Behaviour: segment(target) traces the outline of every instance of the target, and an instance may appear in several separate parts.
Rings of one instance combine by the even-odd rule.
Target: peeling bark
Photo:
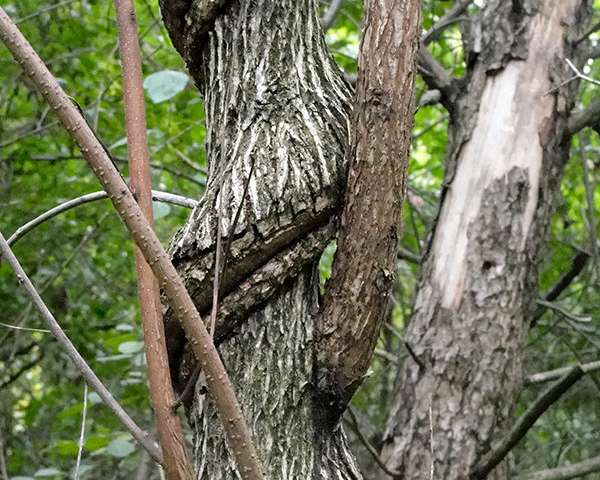
[[[481,17],[472,22],[480,33],[481,46],[466,42],[469,68],[451,114],[445,185],[440,212],[423,270],[413,314],[406,337],[423,367],[410,360],[402,369],[399,389],[387,424],[383,454],[389,468],[400,471],[402,478],[429,478],[432,460],[434,464],[434,478],[469,479],[473,465],[507,430],[521,382],[521,352],[534,306],[537,263],[569,145],[565,135],[577,85],[546,93],[570,75],[563,58],[574,58],[569,33],[581,25],[580,17],[589,4],[584,0],[519,2],[519,10],[512,1],[489,1]],[[504,478],[503,466],[498,468],[489,478]]]
[[[296,479],[314,478],[361,479],[336,417],[315,396],[313,325],[318,291],[316,261],[335,231],[336,223],[332,217],[338,209],[345,179],[345,157],[348,139],[349,90],[324,44],[315,0],[237,0],[223,3],[207,34],[191,20],[202,16],[204,2],[161,2],[164,19],[173,39],[205,99],[209,177],[205,194],[184,227],[171,243],[172,258],[201,312],[210,309],[213,267],[219,204],[223,206],[220,219],[223,236],[232,239],[217,335],[219,348],[249,423],[253,426],[267,478]],[[237,479],[220,426],[215,420],[215,409],[198,382],[189,417],[194,428],[195,460],[200,478]],[[193,369],[194,359],[170,312],[165,313],[171,365],[176,386],[181,388]],[[234,232],[229,231],[239,205],[242,213]],[[248,195],[242,197],[249,176]]]

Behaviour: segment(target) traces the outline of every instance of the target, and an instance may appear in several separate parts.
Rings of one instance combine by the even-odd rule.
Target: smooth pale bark
[[[187,223],[172,242],[173,258],[200,310],[209,309],[219,203],[223,206],[221,232],[232,239],[229,266],[224,279],[223,302],[216,333],[222,357],[235,385],[245,414],[254,431],[268,479],[361,479],[336,416],[316,398],[313,333],[319,285],[315,262],[336,228],[330,216],[338,209],[345,176],[344,158],[348,141],[349,91],[324,44],[315,0],[244,0],[226,3],[206,35],[206,12],[197,7],[185,15],[198,20],[195,25],[181,24],[182,11],[169,1],[161,5],[166,24],[205,99],[209,176],[206,192]],[[201,381],[197,386],[189,416],[194,432],[194,456],[199,477],[214,480],[237,479],[212,402],[203,394]],[[175,383],[181,387],[193,369],[193,357],[167,319],[172,366],[177,376]],[[244,205],[235,232],[229,232],[240,202]],[[224,321],[226,313],[243,320],[231,336],[231,317]],[[248,194],[243,198],[244,187],[249,176]],[[297,278],[290,277],[290,269],[296,272]]]
[[[405,337],[423,366],[409,359],[401,371],[399,386],[386,428],[383,455],[389,468],[400,471],[402,478],[414,479],[429,478],[433,460],[433,478],[468,479],[473,466],[510,427],[514,403],[522,382],[521,351],[535,303],[537,262],[568,150],[568,117],[576,90],[575,82],[549,94],[549,90],[571,75],[564,60],[575,55],[567,34],[579,25],[588,1],[580,0],[517,2],[490,0],[480,17],[472,22],[480,38],[471,37],[467,50],[468,72],[452,101],[446,176],[440,213],[424,266],[413,315]],[[505,478],[501,467],[487,478]]]

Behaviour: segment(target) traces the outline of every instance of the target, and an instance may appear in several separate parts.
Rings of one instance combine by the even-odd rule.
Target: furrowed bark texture
[[[446,177],[440,213],[423,269],[420,286],[406,339],[424,367],[410,360],[403,366],[396,398],[386,428],[383,455],[387,465],[409,479],[429,478],[432,459],[434,463],[434,477],[448,480],[469,478],[472,467],[510,427],[512,409],[521,384],[521,351],[535,303],[537,262],[570,143],[564,136],[577,87],[574,83],[547,95],[548,91],[571,75],[563,60],[577,55],[570,45],[589,2],[582,0],[548,0],[517,2],[491,0],[473,25],[480,32],[481,49],[468,48],[468,72],[458,89],[451,115]],[[500,466],[487,478],[505,478]]]
[[[330,402],[337,403],[341,413],[362,381],[371,359],[388,306],[388,298],[395,269],[415,102],[414,95],[417,56],[420,36],[420,0],[397,0],[369,1],[365,2],[364,30],[359,61],[360,66],[355,100],[349,175],[341,230],[331,278],[328,284],[318,327],[319,386],[326,392]]]
[[[205,99],[209,177],[205,195],[171,245],[173,259],[200,311],[209,310],[218,217],[217,206],[221,203],[221,232],[232,242],[222,292],[223,299],[216,334],[222,356],[255,435],[268,479],[360,478],[340,426],[316,397],[314,371],[313,325],[317,307],[318,281],[315,263],[336,229],[332,217],[339,207],[345,174],[344,158],[348,142],[349,91],[325,47],[318,19],[316,0],[239,0],[224,3],[209,29],[193,27],[197,18],[206,18],[200,1],[181,6],[167,1],[161,4],[165,23]],[[204,396],[199,381],[189,415],[195,434],[195,459],[200,478],[237,479],[212,402]],[[181,388],[195,363],[167,311],[167,332],[175,383]],[[233,219],[241,203],[242,211],[235,232],[231,232]],[[242,197],[249,176],[248,194]]]

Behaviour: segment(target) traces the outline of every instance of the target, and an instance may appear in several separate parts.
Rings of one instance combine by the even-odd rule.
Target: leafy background
[[[147,389],[131,241],[106,200],[84,205],[43,224],[19,241],[13,249],[70,338],[134,419],[152,432],[152,413]],[[11,328],[45,328],[7,266],[0,264],[0,434],[10,479],[71,479],[77,453],[83,406],[84,382],[49,333]],[[60,202],[100,189],[75,146],[4,48],[0,46],[0,230],[7,237],[22,224]],[[3,6],[78,103],[127,176],[120,73],[113,3],[88,0],[13,0]],[[143,55],[153,187],[197,199],[202,195],[205,178],[203,104],[162,26],[157,0],[136,1]],[[596,132],[586,130],[574,141],[541,267],[540,292],[546,292],[568,268],[577,251],[597,252],[600,148]],[[377,468],[356,431],[378,448],[400,361],[406,356],[401,333],[409,317],[419,272],[417,264],[400,260],[391,313],[380,340],[369,377],[353,401],[356,422],[345,417],[351,441],[367,473]],[[558,304],[581,319],[570,322],[554,312],[546,312],[532,331],[527,351],[527,373],[598,359],[600,344],[599,258],[593,255],[583,272],[559,298]],[[509,460],[522,472],[582,460],[598,453],[600,376],[590,375],[544,416]],[[416,115],[410,171],[409,199],[406,203],[402,247],[420,256],[436,215],[442,178],[448,117],[441,105],[421,107]],[[94,393],[89,391],[81,479],[158,478],[158,472]],[[362,1],[346,0],[326,36],[333,55],[350,79],[356,73]],[[429,49],[455,76],[464,74],[460,28],[454,24]],[[185,208],[155,204],[156,229],[165,246],[189,213]],[[450,1],[424,0],[423,26],[426,30],[454,3]],[[525,387],[516,413],[522,413],[543,387]],[[596,94],[594,85],[583,83],[580,104],[586,106]],[[321,267],[322,279],[328,278],[333,248],[326,250]],[[585,73],[600,79],[599,63],[590,61]],[[427,89],[419,79],[418,96]],[[482,2],[470,6],[473,14]],[[600,2],[594,2],[596,16]]]

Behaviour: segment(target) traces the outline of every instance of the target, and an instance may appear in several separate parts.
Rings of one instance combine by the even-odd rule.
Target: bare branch
[[[540,416],[544,413],[572,386],[585,374],[580,366],[573,366],[560,380],[543,392],[519,419],[505,438],[485,456],[481,460],[474,468],[471,475],[471,479],[478,480],[483,480],[505,457],[520,441],[534,424]]]
[[[78,206],[95,201],[108,198],[108,194],[104,190],[88,194],[72,199],[60,204],[45,212],[20,227],[11,235],[7,241],[11,246],[36,227],[60,214]],[[193,208],[198,202],[192,199],[171,193],[153,190],[152,195],[153,200],[176,205],[188,208]]]
[[[537,373],[530,375],[525,378],[525,385],[529,385],[533,384],[542,383],[558,379],[572,370],[573,366],[569,366],[544,372]],[[600,370],[600,361],[596,361],[578,365],[586,374],[595,371]]]
[[[438,39],[444,28],[456,22],[461,20],[460,16],[465,12],[473,0],[460,0],[451,8],[426,32],[421,36],[422,44],[427,45]]]
[[[9,479],[6,466],[6,461],[4,451],[4,445],[2,433],[1,428],[0,430],[0,473],[2,476],[2,480],[9,480]]]
[[[78,445],[78,452],[77,456],[75,469],[74,474],[74,480],[79,480],[80,468],[81,461],[84,443],[85,433],[85,427],[87,411],[88,389],[87,383],[84,383],[83,405],[82,414],[82,420],[81,424],[80,435]]]
[[[400,474],[400,472],[390,469],[381,458],[375,448],[366,437],[362,431],[359,424],[358,420],[353,408],[349,407],[347,411],[354,425],[354,431],[361,442],[375,461],[380,468],[384,472],[391,477],[398,477]]]
[[[321,26],[324,32],[325,32],[332,26],[335,21],[338,12],[342,4],[342,0],[332,0],[329,6],[327,11],[321,19]]]
[[[252,480],[264,478],[250,431],[244,418],[231,383],[218,353],[195,306],[171,261],[124,181],[93,132],[34,50],[4,11],[0,7],[0,37],[36,86],[50,104],[63,124],[76,141],[89,164],[107,192],[121,218],[127,226],[159,281],[190,342],[194,353],[202,363],[210,393],[221,418],[228,443],[242,478]]]
[[[539,471],[522,476],[520,480],[561,480],[578,479],[588,474],[600,471],[600,455],[581,462],[551,469]]]
[[[47,307],[14,255],[4,236],[0,232],[0,251],[3,257],[8,263],[15,273],[19,282],[26,290],[54,336],[64,349],[82,375],[104,402],[113,412],[132,435],[148,452],[156,462],[162,463],[162,453],[160,449],[147,433],[140,429],[115,399],[110,392],[102,383],[68,338]],[[0,22],[2,22],[3,11],[0,7]]]
[[[171,409],[175,396],[171,382],[163,321],[162,317],[159,285],[151,269],[140,250],[136,246],[135,253],[138,281],[138,293],[141,315],[150,395],[154,409],[158,434],[163,453],[164,462],[163,466],[168,480],[192,480],[194,476],[193,469],[186,453],[182,427],[178,416],[173,414]],[[120,52],[121,56],[128,158],[129,162],[130,187],[149,225],[153,224],[152,189],[149,163],[142,69],[135,10],[132,0],[115,0]],[[155,152],[164,147],[166,143],[157,148]]]
[[[567,133],[567,135],[572,136],[579,132],[585,128],[590,127],[600,131],[600,100],[594,100],[584,109],[572,113],[569,119]]]
[[[427,85],[432,90],[437,90],[441,92],[441,102],[448,110],[452,108],[450,101],[453,95],[453,79],[446,71],[442,65],[431,55],[426,46],[422,44],[418,53],[418,62],[419,72]]]

